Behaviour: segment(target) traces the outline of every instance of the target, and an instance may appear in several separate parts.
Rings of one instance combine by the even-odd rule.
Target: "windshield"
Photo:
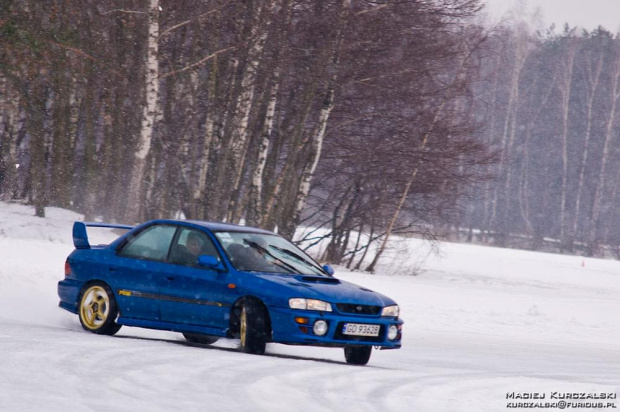
[[[231,262],[237,270],[250,271],[328,276],[316,262],[293,244],[280,236],[263,234],[239,232],[216,232],[215,234],[225,250]]]

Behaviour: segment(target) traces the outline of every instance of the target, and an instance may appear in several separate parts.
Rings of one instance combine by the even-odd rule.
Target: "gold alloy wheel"
[[[246,345],[247,323],[247,316],[245,307],[243,307],[242,310],[240,318],[240,332],[241,346],[243,349]]]
[[[110,306],[109,296],[103,287],[99,286],[93,286],[86,290],[83,296],[80,307],[80,315],[86,327],[92,330],[95,330],[101,327],[105,322],[109,314]]]

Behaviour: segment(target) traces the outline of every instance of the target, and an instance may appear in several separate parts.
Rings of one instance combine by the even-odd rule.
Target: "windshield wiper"
[[[278,262],[282,264],[282,265],[279,264],[277,265],[286,269],[291,273],[299,273],[299,270],[290,264],[275,256],[266,249],[261,246],[255,242],[250,240],[244,239],[244,243],[256,250],[269,256]]]
[[[317,268],[313,263],[304,258],[298,254],[288,249],[277,247],[279,246],[270,245],[269,247],[273,248],[287,255],[292,257],[301,262],[307,266],[315,270],[319,270],[320,272],[319,273],[323,275],[324,274],[322,269]]]

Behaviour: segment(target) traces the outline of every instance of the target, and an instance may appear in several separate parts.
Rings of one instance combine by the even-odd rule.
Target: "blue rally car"
[[[59,306],[78,315],[84,329],[97,334],[114,335],[123,325],[180,332],[191,343],[211,344],[223,337],[240,339],[241,350],[252,354],[263,354],[267,341],[286,344],[343,347],[347,363],[362,365],[368,363],[373,345],[382,349],[400,349],[402,321],[399,317],[399,307],[392,299],[370,290],[335,278],[331,266],[321,266],[293,244],[282,237],[261,229],[227,224],[185,220],[154,220],[135,227],[108,224],[75,222],[73,229],[74,251],[69,255],[65,264],[65,279],[58,283]],[[108,245],[90,246],[86,226],[128,229],[128,232]]]

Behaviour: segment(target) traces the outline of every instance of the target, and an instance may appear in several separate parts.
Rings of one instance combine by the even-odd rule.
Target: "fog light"
[[[398,329],[396,325],[390,325],[388,328],[388,335],[387,333],[388,340],[395,340],[397,337],[398,333]]]
[[[328,330],[328,325],[326,321],[322,320],[318,320],[314,323],[313,330],[314,334],[320,336],[322,336],[326,334]]]

